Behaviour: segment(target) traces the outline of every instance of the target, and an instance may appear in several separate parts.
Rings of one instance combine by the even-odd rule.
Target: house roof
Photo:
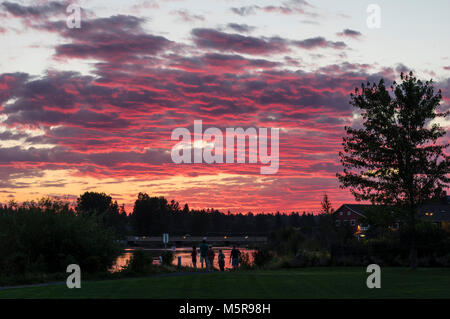
[[[365,217],[364,213],[363,212],[368,209],[372,207],[372,205],[362,204],[343,204],[342,206],[338,208],[335,212],[338,212],[343,209],[346,208],[360,216]]]
[[[449,204],[439,203],[429,203],[431,204],[426,204],[421,206],[418,210],[420,215],[426,220],[428,220],[434,222],[440,222],[445,221],[450,222],[450,206]]]
[[[426,220],[434,222],[444,222],[442,221],[450,222],[450,199],[447,195],[447,202],[443,201],[436,202],[432,202],[422,205],[418,210],[419,216],[423,217]],[[345,208],[365,218],[364,212],[375,206],[367,204],[344,204],[335,211],[335,213],[340,211]]]

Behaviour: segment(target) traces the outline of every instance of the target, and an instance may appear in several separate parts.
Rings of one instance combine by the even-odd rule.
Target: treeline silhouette
[[[232,235],[266,235],[275,230],[287,227],[297,227],[308,226],[313,227],[317,222],[317,217],[312,214],[293,212],[289,214],[273,213],[254,214],[250,212],[246,214],[233,214],[229,212],[224,213],[212,208],[197,210],[189,208],[188,203],[181,207],[179,203],[173,200],[169,202],[165,197],[152,197],[145,193],[140,193],[134,204],[133,211],[127,215],[123,206],[120,206],[104,193],[86,192],[78,198],[76,210],[79,214],[99,216],[105,225],[114,228],[119,235],[156,236],[166,233],[174,235],[210,236],[223,234]]]
[[[245,214],[241,213],[222,212],[216,209],[190,209],[187,203],[183,206],[173,200],[169,201],[163,197],[152,197],[145,193],[139,193],[131,213],[127,214],[124,205],[120,205],[105,193],[93,192],[86,192],[79,196],[75,208],[70,208],[67,203],[60,202],[68,211],[72,210],[75,215],[95,218],[101,224],[115,232],[117,238],[123,238],[127,236],[158,236],[164,233],[175,235],[210,236],[219,235],[267,235],[274,231],[290,227],[314,227],[318,225],[320,216],[305,212],[275,213],[266,213],[256,214],[249,212]],[[55,200],[43,199],[37,202],[26,202],[21,206],[12,202],[8,205],[0,206],[0,211],[10,211],[18,207],[29,207],[40,206],[42,202],[55,203]]]
[[[266,235],[272,231],[291,226],[293,227],[312,226],[316,224],[316,217],[311,214],[293,212],[290,214],[275,213],[259,214],[254,214],[250,212],[246,214],[239,213],[233,214],[229,212],[225,213],[215,209],[206,209],[198,210],[190,209],[187,203],[181,208],[178,202],[172,201],[168,202],[164,197],[151,197],[144,193],[140,193],[135,203],[133,211],[129,216],[131,228],[136,235],[159,235],[166,232],[177,235],[182,235],[186,234],[195,235],[213,235],[218,234],[241,235],[245,234],[250,235]]]

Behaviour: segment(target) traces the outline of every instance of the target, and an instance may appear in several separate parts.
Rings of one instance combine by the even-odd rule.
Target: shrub
[[[266,249],[260,249],[253,253],[253,257],[254,263],[257,267],[263,267],[263,266],[268,264],[272,259],[273,257],[270,251]]]
[[[133,254],[127,265],[128,266],[125,266],[123,271],[126,272],[141,273],[145,273],[152,272],[154,267],[153,266],[153,257],[151,256],[143,250],[136,250]]]
[[[275,256],[272,262],[269,266],[269,269],[280,269],[296,267],[298,266],[295,264],[295,260],[289,255],[285,255],[281,256]]]
[[[437,265],[446,267],[450,267],[450,253],[447,253],[447,254],[441,257],[436,257],[436,261]]]
[[[301,267],[322,266],[326,266],[330,264],[331,258],[329,252],[325,251],[313,251],[303,250],[298,252],[296,256],[293,259],[291,263],[293,267]]]
[[[250,262],[249,254],[247,253],[241,253],[239,257],[239,264],[241,269],[251,269],[252,267],[251,263]]]
[[[162,261],[162,265],[168,266],[172,265],[172,264],[174,257],[173,252],[169,250],[165,250],[161,255]]]
[[[301,244],[304,240],[299,228],[286,228],[270,233],[269,236],[269,248],[279,254],[295,254],[298,250],[300,248]]]
[[[386,234],[382,237],[359,241],[355,240],[348,241],[344,244],[334,245],[331,251],[333,265],[344,266],[362,266],[372,262],[381,266],[401,266],[405,267],[409,266],[409,258],[410,250],[409,246],[410,234],[408,229],[400,229],[399,231]],[[442,266],[446,267],[448,265],[445,257],[450,249],[450,235],[444,231],[430,224],[423,223],[418,226],[417,232],[418,264],[424,267]]]

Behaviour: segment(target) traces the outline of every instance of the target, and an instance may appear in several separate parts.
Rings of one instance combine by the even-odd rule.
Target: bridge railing
[[[231,243],[236,242],[263,243],[267,242],[267,236],[213,236],[209,237],[195,236],[169,236],[169,242],[196,242],[200,243],[205,237],[207,242],[227,242]],[[128,242],[139,242],[158,243],[163,242],[163,236],[129,236],[127,238]]]

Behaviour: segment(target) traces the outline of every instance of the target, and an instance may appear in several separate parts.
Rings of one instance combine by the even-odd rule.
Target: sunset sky
[[[450,94],[450,1],[373,0],[265,1],[204,0],[128,1],[18,1],[4,2],[0,2],[0,202],[32,200],[48,195],[73,201],[84,191],[100,191],[109,194],[130,211],[139,191],[174,199],[193,208],[215,208],[233,212],[318,211],[323,193],[327,192],[335,208],[345,202],[354,202],[350,192],[340,189],[335,173],[341,170],[338,157],[345,126],[357,125],[361,119],[349,104],[349,93],[363,81],[391,80],[398,79],[400,72],[413,70],[419,78],[434,80],[436,87],[443,89],[444,107],[448,106]],[[174,164],[169,154],[177,142],[171,140],[171,131],[179,126],[191,129],[195,120],[202,120],[204,129],[210,127],[263,127],[280,129],[280,166],[276,175],[260,175],[261,164]],[[73,2],[82,9],[81,29],[69,29],[66,24],[66,7]],[[367,6],[374,3],[381,7],[381,28],[369,28]]]

